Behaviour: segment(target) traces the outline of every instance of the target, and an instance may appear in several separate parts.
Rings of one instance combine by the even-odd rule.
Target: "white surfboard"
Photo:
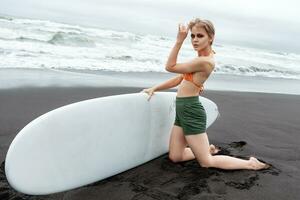
[[[9,184],[18,191],[26,194],[37,195],[49,194],[64,191],[86,185],[106,178],[125,171],[167,153],[171,129],[175,118],[175,104],[176,92],[156,92],[149,102],[147,93],[139,93],[111,96],[87,100],[67,105],[49,112],[37,118],[24,127],[16,136],[10,146],[5,160],[5,171]],[[216,104],[207,98],[199,97],[207,113],[207,128],[215,121],[219,113]]]

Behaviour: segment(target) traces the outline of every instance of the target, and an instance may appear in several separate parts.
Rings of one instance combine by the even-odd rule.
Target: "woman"
[[[188,161],[196,158],[201,166],[207,168],[211,167],[229,170],[242,169],[258,170],[268,168],[269,165],[261,162],[254,157],[252,157],[248,160],[239,159],[234,157],[223,155],[214,155],[219,151],[214,145],[210,145],[206,131],[206,114],[204,109],[198,99],[198,95],[203,91],[203,85],[213,71],[215,66],[214,57],[214,52],[212,48],[215,32],[213,24],[208,20],[204,20],[197,18],[189,23],[188,28],[180,24],[178,28],[177,40],[170,54],[165,67],[167,71],[179,74],[175,77],[159,85],[141,91],[146,92],[149,96],[149,100],[155,91],[168,89],[179,85],[176,98],[176,118],[171,133],[169,145],[169,158],[174,162]],[[191,40],[194,50],[198,53],[197,57],[190,61],[185,63],[177,63],[177,56],[182,45],[188,34],[189,30],[191,31]]]

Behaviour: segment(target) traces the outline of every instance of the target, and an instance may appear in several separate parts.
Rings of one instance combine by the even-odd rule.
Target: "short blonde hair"
[[[194,26],[198,26],[203,27],[206,31],[210,38],[214,39],[215,34],[215,30],[214,26],[212,22],[208,20],[197,18],[194,19],[189,22],[189,28],[191,31]],[[211,44],[211,46],[213,42],[212,40]]]

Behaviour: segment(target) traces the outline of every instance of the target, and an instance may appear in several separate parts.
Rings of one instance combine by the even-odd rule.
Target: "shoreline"
[[[0,68],[0,89],[9,89],[27,87],[106,87],[141,87],[146,88],[163,82],[175,76],[177,74],[171,73],[149,72],[120,72],[92,70],[50,69],[19,69],[17,68],[9,69]],[[288,79],[260,77],[256,77],[216,74],[213,73],[205,83],[205,90],[213,91],[246,92],[280,94],[300,95],[300,80],[294,79]]]

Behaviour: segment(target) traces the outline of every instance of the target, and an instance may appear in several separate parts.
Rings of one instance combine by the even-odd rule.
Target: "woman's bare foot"
[[[217,154],[220,150],[220,149],[216,147],[212,144],[211,144],[209,148],[210,148],[210,151],[211,155]]]
[[[249,161],[250,163],[250,169],[257,170],[267,169],[270,168],[270,165],[259,161],[259,160],[254,157],[250,157]]]

